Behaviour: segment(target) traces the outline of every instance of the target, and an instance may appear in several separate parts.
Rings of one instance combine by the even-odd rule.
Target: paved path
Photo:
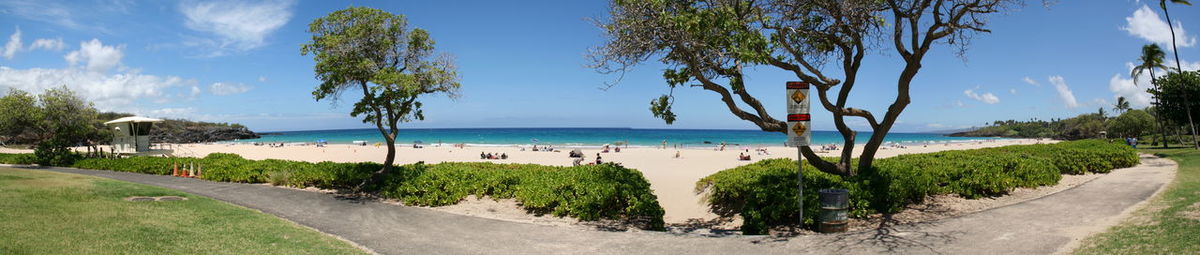
[[[166,187],[213,198],[256,209],[344,238],[383,254],[439,253],[444,254],[580,253],[714,254],[850,253],[959,254],[983,253],[992,254],[1047,254],[1071,247],[1072,242],[1113,224],[1135,205],[1149,198],[1173,178],[1176,166],[1172,161],[1143,155],[1143,164],[1133,168],[1121,169],[1074,188],[1030,201],[927,224],[893,226],[865,232],[780,238],[753,236],[708,237],[695,235],[652,232],[611,232],[518,223],[444,213],[426,209],[341,199],[333,195],[250,184],[223,183],[145,174],[60,168],[44,168],[50,171],[83,174]]]

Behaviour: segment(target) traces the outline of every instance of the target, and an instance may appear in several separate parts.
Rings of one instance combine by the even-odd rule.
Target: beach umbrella
[[[324,143],[328,142],[324,139],[321,139],[317,140],[317,143]]]
[[[572,153],[577,154],[583,155],[582,154],[582,153],[580,149],[574,149],[573,148]]]

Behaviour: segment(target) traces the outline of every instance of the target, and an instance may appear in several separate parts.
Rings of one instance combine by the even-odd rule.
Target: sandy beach
[[[713,173],[768,158],[797,158],[796,148],[780,147],[764,147],[770,155],[761,155],[751,148],[749,153],[740,147],[729,147],[722,151],[706,148],[667,149],[639,147],[622,148],[621,152],[600,153],[599,148],[581,149],[586,156],[587,161],[594,161],[598,152],[604,162],[618,162],[625,166],[641,171],[651,184],[666,213],[664,218],[667,223],[681,223],[691,219],[711,219],[717,216],[708,211],[700,196],[693,191],[696,181]],[[310,145],[274,147],[245,144],[184,144],[174,146],[176,156],[202,157],[212,153],[236,153],[248,159],[279,159],[318,162],[322,161],[345,162],[381,162],[387,152],[384,147],[337,144],[320,147]],[[427,163],[460,162],[527,163],[550,165],[571,166],[574,160],[566,155],[572,148],[556,148],[560,152],[531,151],[529,147],[473,147],[457,148],[449,144],[439,145],[433,144],[419,149],[406,146],[399,146],[396,164],[407,164],[422,161]],[[1050,142],[1031,139],[1006,139],[977,142],[921,145],[910,145],[906,148],[889,147],[883,148],[877,153],[880,158],[905,154],[967,149]],[[510,157],[506,160],[480,159],[480,153],[506,154]],[[737,159],[739,154],[750,154],[753,160],[745,161]],[[825,156],[837,156],[841,151],[833,150],[821,154]],[[675,158],[676,153],[680,154],[680,158]]]

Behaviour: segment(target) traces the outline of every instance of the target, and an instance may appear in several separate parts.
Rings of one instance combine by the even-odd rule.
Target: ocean
[[[590,147],[611,144],[627,143],[631,146],[648,147],[660,146],[665,139],[670,146],[701,147],[714,146],[723,142],[731,145],[744,146],[783,146],[787,136],[780,133],[752,130],[651,129],[619,128],[439,128],[437,129],[403,129],[399,132],[396,143],[405,145],[414,143],[431,144],[441,143],[452,144],[462,143],[474,146],[505,146],[538,144],[571,147]],[[261,138],[236,141],[237,142],[315,142],[321,139],[334,144],[346,144],[359,140],[375,143],[384,141],[378,129],[345,129],[337,130],[286,131],[268,133]],[[929,133],[890,133],[885,141],[902,144],[916,144],[958,142],[968,142],[1002,138],[953,137]],[[835,131],[812,131],[812,144],[842,144],[841,135]],[[871,132],[859,132],[856,143],[864,143],[870,136]]]

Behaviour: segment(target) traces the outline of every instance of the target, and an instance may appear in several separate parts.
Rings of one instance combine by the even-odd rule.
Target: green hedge
[[[806,162],[804,168],[805,193],[804,224],[813,224],[818,212],[818,189],[841,188],[850,190],[851,217],[862,217],[872,213],[893,213],[902,210],[905,205],[922,202],[928,195],[955,194],[968,198],[976,198],[1003,195],[1015,188],[1058,184],[1062,174],[1081,174],[1087,172],[1105,173],[1117,168],[1131,167],[1140,162],[1136,151],[1122,144],[1092,140],[1039,145],[1021,145],[982,149],[904,155],[876,160],[874,168],[860,171],[857,176],[845,178],[818,171]],[[749,234],[764,234],[770,226],[796,223],[796,161],[785,159],[770,159],[716,173],[697,181],[696,192],[704,192],[711,211],[722,216],[742,215],[743,219],[742,232]]]
[[[455,204],[469,195],[499,199],[512,198],[518,200],[529,212],[573,217],[587,221],[606,219],[625,220],[645,229],[663,230],[663,211],[646,180],[639,171],[612,164],[589,166],[562,167],[527,164],[460,163],[417,164],[396,166],[380,185],[367,187],[368,191],[377,192],[383,197],[399,199],[410,205],[439,206]],[[174,164],[195,164],[203,168],[202,178],[214,181],[253,183],[267,183],[296,187],[314,187],[336,189],[349,189],[363,182],[383,165],[375,163],[344,163],[324,162],[316,163],[282,160],[247,160],[235,154],[214,153],[202,158],[137,157],[114,159],[86,159],[75,162],[71,167],[165,175],[170,174]]]
[[[14,154],[0,153],[0,164],[34,164],[36,160],[33,154]]]

